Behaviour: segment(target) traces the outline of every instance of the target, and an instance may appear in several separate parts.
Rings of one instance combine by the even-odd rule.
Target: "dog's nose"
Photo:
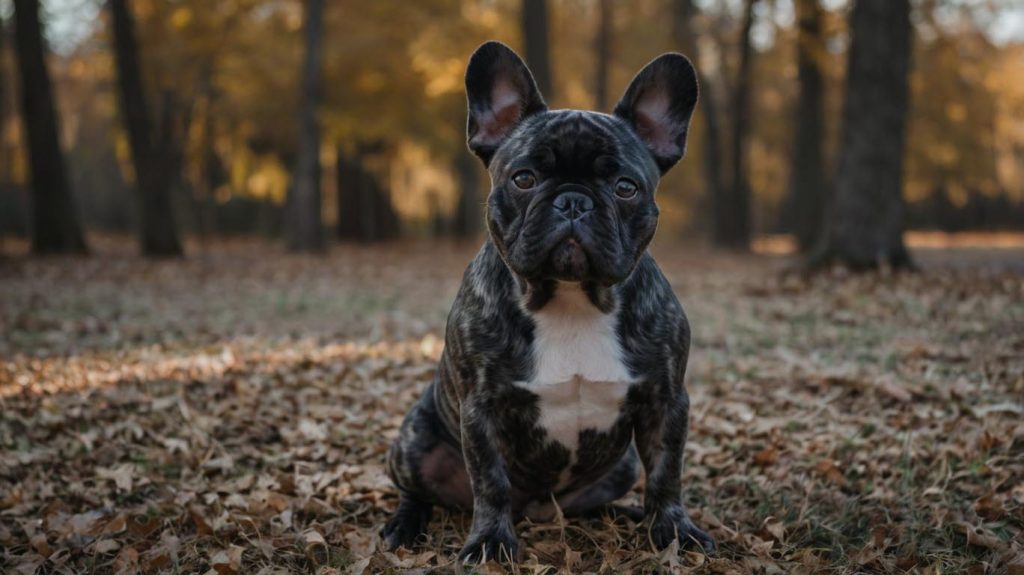
[[[582,193],[569,191],[571,192],[564,192],[555,198],[553,203],[554,207],[560,212],[562,216],[572,221],[579,219],[594,208],[594,201],[587,195]]]

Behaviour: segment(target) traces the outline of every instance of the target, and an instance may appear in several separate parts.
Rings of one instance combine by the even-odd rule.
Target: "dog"
[[[574,110],[549,110],[527,66],[513,50],[495,41],[480,46],[469,60],[465,80],[468,101],[467,144],[488,169],[493,184],[485,207],[488,238],[467,269],[447,322],[445,345],[435,379],[405,418],[388,456],[388,474],[400,492],[400,506],[380,533],[388,547],[411,546],[425,533],[435,505],[472,511],[471,530],[458,556],[460,561],[514,560],[520,552],[513,521],[523,517],[548,521],[560,510],[566,517],[611,514],[646,520],[652,542],[663,549],[675,540],[713,552],[715,540],[692,522],[681,500],[682,456],[687,436],[689,401],[684,382],[690,339],[689,323],[669,284],[647,250],[659,221],[655,193],[659,179],[683,157],[690,119],[699,95],[695,70],[683,55],[667,52],[638,72],[611,114]],[[643,510],[612,505],[638,482],[641,464],[646,472]]]

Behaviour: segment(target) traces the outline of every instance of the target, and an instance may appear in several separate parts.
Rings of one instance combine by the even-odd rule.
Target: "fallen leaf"
[[[778,450],[774,447],[770,446],[755,453],[754,458],[754,463],[760,466],[765,467],[772,465],[778,460]]]
[[[371,559],[370,557],[366,557],[366,558],[356,561],[349,565],[346,571],[349,575],[364,575],[369,567]]]
[[[995,550],[1002,550],[1007,548],[1007,544],[992,532],[982,527],[978,527],[962,522],[960,525],[967,538],[968,544]]]
[[[326,541],[322,535],[316,529],[310,529],[303,533],[303,543],[305,553],[308,559],[314,566],[323,564],[327,562],[329,558],[329,554]]]
[[[115,558],[113,564],[116,573],[125,575],[137,572],[139,555],[137,550],[130,546],[123,547]]]
[[[133,479],[135,472],[135,466],[129,463],[125,463],[114,468],[98,468],[96,471],[97,477],[102,480],[113,480],[118,491],[126,492],[131,491],[133,484]]]
[[[33,549],[40,555],[45,558],[47,558],[52,554],[52,550],[44,534],[36,534],[30,538],[30,543]]]
[[[242,560],[244,549],[238,546],[233,545],[227,549],[219,551],[212,556],[210,562],[211,568],[220,575],[227,575],[239,572],[242,564]]]
[[[845,486],[847,482],[846,478],[839,469],[837,465],[833,460],[827,459],[823,459],[818,462],[815,468],[817,472],[831,482],[841,486]]]

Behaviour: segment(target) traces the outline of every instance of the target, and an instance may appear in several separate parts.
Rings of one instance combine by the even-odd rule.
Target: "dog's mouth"
[[[549,256],[549,263],[555,279],[566,281],[580,281],[586,278],[590,271],[590,259],[580,240],[574,235],[570,234],[555,245]]]

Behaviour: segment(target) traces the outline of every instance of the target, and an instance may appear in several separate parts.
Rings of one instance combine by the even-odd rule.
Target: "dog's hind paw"
[[[425,534],[432,515],[432,505],[403,497],[399,507],[383,528],[380,534],[388,549],[393,551],[402,546],[411,549],[415,546],[420,537]]]

